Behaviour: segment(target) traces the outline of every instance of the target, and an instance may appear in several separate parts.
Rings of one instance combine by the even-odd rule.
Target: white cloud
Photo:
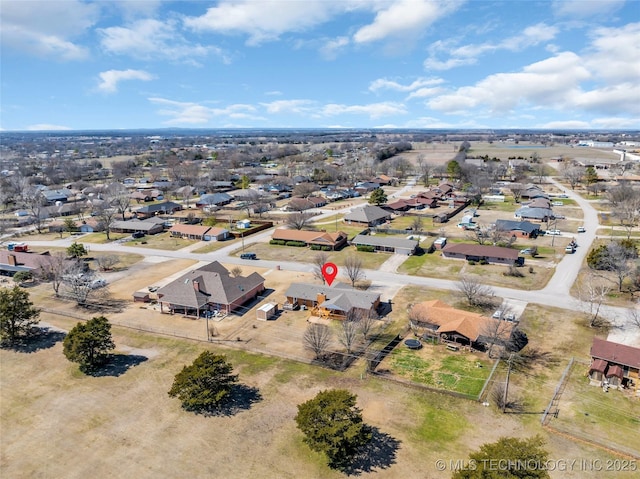
[[[404,85],[396,81],[383,78],[374,80],[369,87],[369,91],[376,92],[380,90],[391,90],[403,92],[411,92],[425,87],[429,87],[443,83],[445,81],[440,78],[418,78],[408,85]]]
[[[89,57],[89,50],[80,44],[74,43],[71,39],[82,35],[98,21],[99,11],[99,5],[92,3],[87,3],[75,0],[69,0],[64,2],[34,1],[3,1],[0,19],[0,28],[2,32],[2,42],[7,47],[34,55],[57,60],[81,60]]]
[[[317,103],[311,100],[281,100],[268,103],[260,103],[266,109],[269,114],[285,114],[289,113],[300,114],[308,114],[315,110]]]
[[[99,73],[99,76],[101,81],[98,87],[101,91],[108,93],[113,93],[117,91],[118,83],[125,80],[136,80],[149,81],[154,79],[155,77],[146,71],[129,69],[127,70],[111,70]]]
[[[101,37],[102,48],[109,53],[129,56],[140,59],[156,59],[185,60],[195,64],[194,57],[204,57],[211,53],[221,56],[224,62],[229,62],[220,48],[191,43],[176,31],[177,22],[171,20],[164,22],[153,19],[138,20],[127,27],[111,27],[97,30]]]
[[[592,35],[594,39],[588,52],[585,56],[585,62],[595,75],[606,80],[616,82],[637,82],[640,78],[640,23],[632,23],[620,28],[599,28],[593,31]]]
[[[247,44],[256,45],[266,41],[271,41],[288,32],[299,32],[322,23],[330,19],[334,13],[345,9],[337,2],[330,2],[315,0],[296,1],[276,0],[264,0],[260,1],[248,0],[231,1],[223,0],[217,6],[209,8],[204,15],[197,17],[184,17],[184,25],[198,31],[210,31],[228,34],[245,34],[249,37]]]
[[[326,41],[324,45],[320,48],[320,52],[325,59],[331,60],[336,58],[339,51],[343,49],[349,45],[349,38],[343,36],[337,38]]]
[[[403,104],[392,102],[383,102],[364,105],[354,105],[332,104],[328,104],[321,108],[320,112],[324,116],[334,116],[348,114],[367,115],[370,119],[375,119],[391,115],[403,115],[407,113],[407,109]]]
[[[441,70],[447,70],[461,66],[474,64],[478,62],[480,56],[502,50],[517,52],[553,39],[558,33],[559,28],[541,23],[527,27],[522,32],[497,42],[487,42],[479,44],[471,44],[455,47],[449,42],[438,41],[429,46],[430,56],[425,60],[424,65],[426,69]],[[438,57],[443,55],[450,56],[443,60]]]
[[[578,18],[585,18],[600,15],[610,15],[623,6],[626,0],[589,0],[555,0],[552,6],[556,15],[564,17],[569,17],[573,19]]]
[[[71,130],[72,128],[65,126],[58,125],[54,124],[36,124],[25,127],[27,131],[54,131],[67,130]]]
[[[355,43],[368,43],[383,40],[389,37],[400,37],[413,36],[423,31],[437,20],[456,10],[463,2],[456,0],[399,0],[389,4],[385,2],[377,4],[382,7],[377,13],[374,22],[361,28],[352,36]]]
[[[255,115],[256,108],[251,105],[241,104],[230,105],[225,108],[212,108],[198,103],[190,102],[182,102],[156,97],[147,98],[151,103],[162,107],[158,112],[159,115],[172,117],[163,124],[171,125],[190,124],[205,124],[214,119],[222,121],[226,121],[227,118],[236,120],[241,119],[260,121],[264,121],[264,118]]]

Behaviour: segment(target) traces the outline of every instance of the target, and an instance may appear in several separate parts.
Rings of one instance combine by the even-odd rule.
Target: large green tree
[[[548,459],[548,453],[543,448],[544,443],[541,437],[535,436],[528,439],[523,439],[503,437],[496,442],[482,445],[479,450],[469,455],[469,464],[466,468],[457,471],[452,475],[452,479],[517,479],[521,478],[534,479],[541,479],[550,477],[544,465]]]
[[[304,441],[314,451],[325,454],[328,458],[330,467],[339,468],[346,467],[359,449],[370,441],[372,436],[370,429],[363,422],[361,411],[356,405],[357,396],[344,389],[334,389],[319,392],[314,398],[298,406],[298,412],[295,418],[298,427],[305,435]]]
[[[28,335],[39,320],[40,310],[33,305],[29,298],[29,293],[16,285],[12,289],[0,288],[0,341],[4,344],[14,344],[19,340]]]
[[[375,188],[371,193],[369,199],[369,203],[372,204],[379,206],[386,203],[387,201],[387,196],[383,189],[381,188]]]
[[[79,363],[79,367],[81,371],[86,373],[94,370],[105,363],[109,356],[109,352],[115,348],[111,333],[111,326],[107,319],[103,316],[99,316],[91,319],[84,323],[78,323],[66,336],[63,343],[63,352],[69,361]]]
[[[238,380],[238,376],[232,374],[233,368],[224,355],[217,355],[208,351],[204,351],[194,361],[191,365],[186,366],[176,375],[172,386],[168,393],[172,397],[177,397],[181,400],[183,408],[190,411],[210,411],[221,405],[228,398],[233,386]]]
[[[75,258],[79,258],[86,255],[87,251],[83,244],[75,242],[73,242],[67,249],[67,253],[69,257]]]

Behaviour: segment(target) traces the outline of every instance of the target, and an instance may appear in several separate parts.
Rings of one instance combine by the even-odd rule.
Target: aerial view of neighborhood
[[[0,479],[640,479],[640,0],[0,0]]]
[[[341,477],[346,474],[404,477],[417,467],[428,477],[448,477],[498,458],[543,462],[553,477],[601,477],[608,466],[612,477],[632,477],[640,452],[640,314],[635,302],[640,286],[638,247],[640,134],[559,134],[528,132],[290,131],[71,133],[6,133],[2,134],[0,283],[2,332],[2,468],[8,476],[78,477],[96,469],[102,474],[237,477]]]

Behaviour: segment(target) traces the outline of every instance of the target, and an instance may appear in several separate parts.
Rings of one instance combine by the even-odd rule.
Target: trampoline
[[[422,345],[420,341],[416,339],[406,339],[404,342],[407,347],[414,350],[419,349],[423,346]]]

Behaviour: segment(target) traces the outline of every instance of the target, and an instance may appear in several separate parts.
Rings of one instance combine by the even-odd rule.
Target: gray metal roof
[[[390,236],[377,236],[365,235],[359,234],[351,242],[352,244],[357,245],[377,246],[408,249],[415,249],[418,245],[418,241],[416,240],[401,238]]]

